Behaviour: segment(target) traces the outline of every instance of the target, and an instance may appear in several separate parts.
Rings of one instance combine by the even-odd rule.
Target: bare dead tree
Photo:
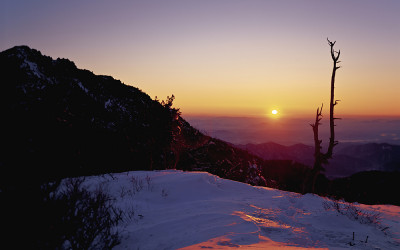
[[[321,146],[322,140],[319,139],[319,125],[321,125],[323,104],[317,110],[314,124],[310,124],[313,130],[314,136],[314,144],[315,148],[314,157],[314,163],[313,168],[311,172],[311,192],[315,192],[315,184],[318,176],[324,169],[323,165],[328,163],[328,160],[332,158],[333,152],[333,148],[339,143],[335,139],[335,120],[340,118],[334,117],[334,108],[340,100],[334,100],[334,88],[336,72],[341,66],[338,66],[340,54],[340,50],[335,52],[334,48],[335,42],[331,42],[327,37],[327,40],[331,50],[331,55],[333,62],[333,69],[331,79],[331,84],[330,107],[330,136],[329,145],[326,153],[321,152],[322,148]]]

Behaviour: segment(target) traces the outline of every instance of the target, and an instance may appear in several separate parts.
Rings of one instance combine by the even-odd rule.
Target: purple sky
[[[110,75],[128,84],[137,86],[153,98],[165,99],[167,95],[175,94],[176,104],[186,115],[266,116],[273,109],[278,109],[282,117],[307,116],[313,115],[317,106],[329,100],[329,80],[332,67],[326,37],[337,41],[336,48],[342,51],[342,67],[338,73],[336,95],[343,102],[338,107],[338,113],[348,115],[381,115],[400,116],[400,45],[400,0],[204,0],[83,1],[35,1],[1,0],[0,5],[0,50],[24,44],[37,49],[50,56],[68,58],[74,61],[78,67],[88,69],[97,74]]]

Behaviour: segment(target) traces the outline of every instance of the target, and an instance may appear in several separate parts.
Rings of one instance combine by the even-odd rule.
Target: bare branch
[[[327,38],[328,44],[332,47],[334,44],[335,46],[336,41],[332,42]]]

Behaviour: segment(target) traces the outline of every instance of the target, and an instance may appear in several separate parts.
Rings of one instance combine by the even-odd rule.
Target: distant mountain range
[[[325,175],[329,178],[337,178],[346,177],[359,172],[366,171],[400,171],[400,146],[383,143],[353,144],[340,143],[335,149],[333,157],[326,167]],[[255,155],[259,156],[265,160],[292,160],[309,166],[313,166],[313,161],[314,147],[302,144],[297,144],[290,146],[284,146],[276,143],[268,142],[269,143],[255,144],[237,145],[238,148],[244,149]]]

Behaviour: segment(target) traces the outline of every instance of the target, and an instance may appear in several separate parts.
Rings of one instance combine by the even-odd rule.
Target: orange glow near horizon
[[[23,44],[39,50],[45,55],[71,59],[80,68],[91,70],[96,74],[110,75],[126,84],[138,87],[153,98],[164,99],[168,96],[175,95],[175,107],[180,108],[183,115],[239,116],[265,116],[277,104],[286,117],[313,116],[317,107],[322,103],[328,108],[332,62],[326,37],[336,42],[335,49],[341,50],[341,68],[337,71],[335,97],[341,101],[336,110],[338,117],[349,115],[376,116],[400,116],[400,78],[399,71],[400,17],[398,13],[400,1],[381,2],[361,0],[335,2],[335,6],[340,12],[331,11],[332,5],[326,1],[235,1],[230,0],[212,1],[159,1],[155,4],[146,1],[106,2],[93,4],[84,2],[68,2],[37,5],[30,1],[6,1],[1,9],[4,22],[0,22],[0,51]]]

